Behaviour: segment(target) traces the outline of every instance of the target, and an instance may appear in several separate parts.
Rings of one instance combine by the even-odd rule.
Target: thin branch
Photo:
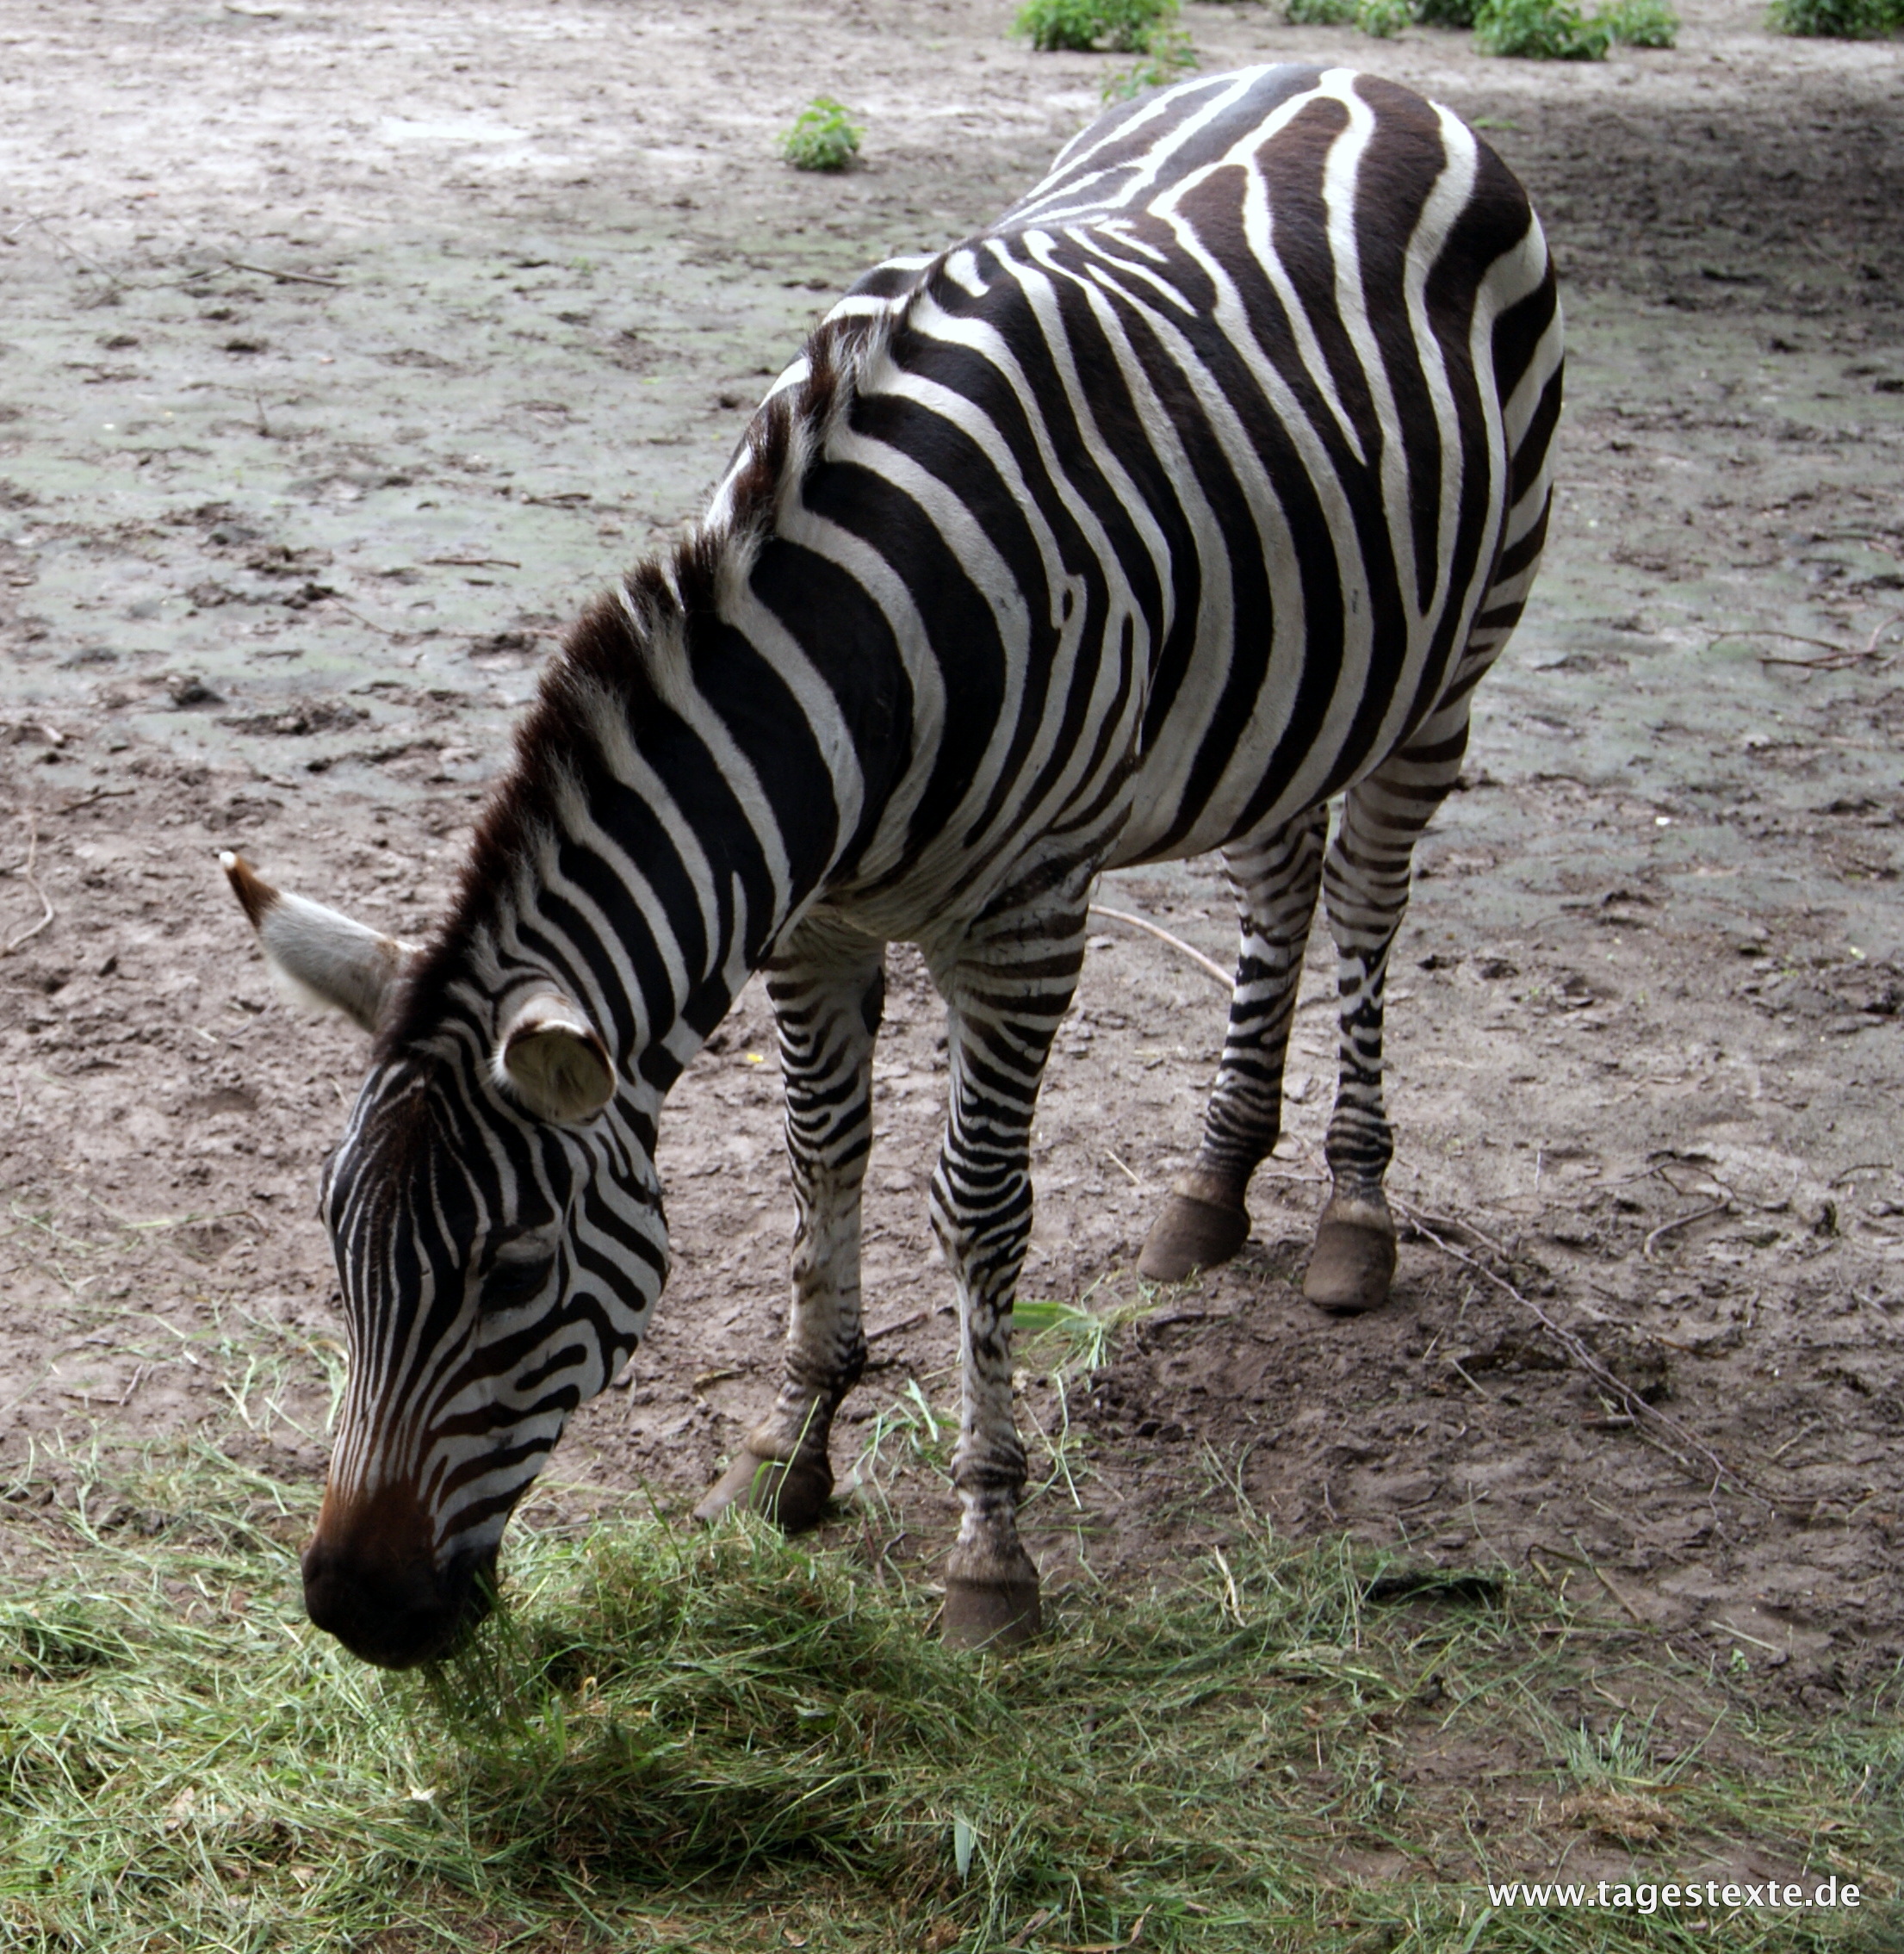
[[[1174,948],[1211,976],[1228,993],[1234,989],[1234,977],[1187,942],[1141,915],[1093,903],[1089,907],[1088,914],[1121,922],[1152,936]]]
[[[1833,653],[1841,653],[1846,648],[1837,642],[1766,627],[1743,627],[1718,634],[1711,640],[1709,649],[1727,638],[1742,638],[1753,636],[1771,636],[1787,642],[1809,645]]]
[[[281,282],[300,282],[341,289],[346,288],[344,281],[282,270],[227,258],[221,261],[228,269],[269,276]]]
[[[1727,639],[1761,636],[1816,648],[1827,654],[1822,658],[1790,658],[1759,654],[1760,664],[1811,671],[1839,670],[1877,659],[1883,634],[1891,625],[1904,618],[1904,612],[1897,612],[1882,619],[1872,632],[1865,647],[1860,649],[1811,636],[1763,627],[1746,627],[1718,635],[1711,642],[1712,648]]]
[[[34,873],[37,845],[37,824],[35,814],[29,809],[24,812],[28,831],[28,844],[26,858],[18,872],[41,903],[44,912],[37,921],[0,945],[0,956],[10,955],[36,936],[54,920],[55,909]]]
[[[1141,1190],[1144,1186],[1143,1181],[1114,1151],[1106,1149],[1105,1157],[1129,1179],[1132,1185]]]
[[[1693,1223],[1727,1210],[1730,1204],[1728,1200],[1721,1199],[1691,1213],[1669,1221],[1651,1231],[1645,1238],[1641,1250],[1642,1258],[1651,1261],[1653,1245],[1664,1237]]]
[[[338,602],[335,607],[344,614],[375,633],[394,640],[405,640],[411,635],[402,630],[385,626],[369,618],[350,606]]]
[[[1578,1337],[1560,1324],[1510,1281],[1428,1227],[1425,1218],[1392,1194],[1389,1201],[1422,1236],[1448,1256],[1465,1264],[1515,1301],[1561,1345],[1574,1362],[1617,1401],[1659,1448],[1696,1479],[1708,1483],[1709,1491],[1727,1480],[1772,1504],[1777,1504],[1749,1476],[1727,1465],[1721,1456],[1678,1421],[1660,1411],[1607,1367]]]

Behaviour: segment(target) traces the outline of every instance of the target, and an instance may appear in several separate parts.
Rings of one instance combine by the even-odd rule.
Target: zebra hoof
[[[1020,1554],[1024,1566],[992,1578],[974,1578],[947,1573],[942,1616],[942,1638],[949,1647],[999,1651],[1021,1646],[1039,1634],[1042,1626],[1039,1576],[1028,1557]]]
[[[710,1523],[734,1505],[760,1514],[789,1533],[803,1531],[818,1523],[832,1495],[834,1479],[826,1457],[798,1456],[788,1462],[763,1457],[744,1446],[724,1473],[694,1510],[694,1518]]]
[[[1349,1215],[1337,1211],[1348,1204],[1331,1201],[1318,1225],[1315,1246],[1304,1281],[1305,1298],[1319,1308],[1335,1314],[1361,1313],[1382,1306],[1387,1298],[1398,1257],[1392,1224],[1384,1206],[1357,1202]]]
[[[1188,1279],[1199,1269],[1214,1268],[1231,1259],[1248,1238],[1251,1224],[1240,1196],[1230,1201],[1208,1199],[1204,1192],[1190,1192],[1180,1182],[1170,1192],[1163,1210],[1147,1236],[1137,1265],[1139,1275],[1152,1281],[1179,1282]],[[1210,1192],[1218,1191],[1206,1182]]]

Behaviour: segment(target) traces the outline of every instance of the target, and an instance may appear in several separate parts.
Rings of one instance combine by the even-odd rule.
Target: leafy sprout
[[[1775,30],[1795,36],[1856,39],[1876,38],[1904,29],[1904,0],[1774,0],[1769,10],[1769,22]]]
[[[1107,103],[1130,99],[1150,88],[1167,85],[1198,67],[1198,58],[1185,30],[1173,25],[1154,29],[1143,57],[1130,68],[1113,75],[1106,82],[1101,94]]]
[[[1149,54],[1158,33],[1173,28],[1178,15],[1177,0],[1026,0],[1010,31],[1016,36],[1027,39],[1040,52],[1075,51]]]
[[[1599,21],[1584,16],[1570,0],[1479,0],[1474,16],[1476,47],[1489,55],[1535,59],[1595,60],[1604,58],[1612,38],[1609,29]]]
[[[1668,0],[1616,0],[1615,4],[1604,9],[1597,17],[1616,42],[1640,48],[1663,49],[1674,47],[1680,23],[1678,16]]]
[[[845,170],[858,155],[863,130],[852,122],[846,108],[830,96],[816,97],[780,139],[781,153],[791,166],[803,171],[832,172]]]

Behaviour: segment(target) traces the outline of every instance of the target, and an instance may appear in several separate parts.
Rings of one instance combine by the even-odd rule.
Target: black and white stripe
[[[1118,109],[1070,143],[1044,182],[987,232],[941,255],[883,265],[848,294],[766,398],[694,538],[592,609],[548,675],[449,922],[396,988],[327,1195],[353,1331],[353,1368],[324,1529],[336,1583],[400,1534],[444,1581],[484,1560],[570,1409],[604,1385],[637,1341],[667,1266],[653,1147],[661,1098],[753,971],[765,966],[779,1018],[798,1228],[784,1387],[707,1510],[747,1498],[798,1524],[825,1500],[827,1426],[861,1366],[858,1227],[885,943],[917,942],[948,1002],[951,1106],[931,1208],[959,1291],[965,1404],[954,1473],[965,1511],[948,1582],[947,1626],[964,1639],[1020,1633],[1036,1619],[1036,1578],[1013,1525],[1025,1467],[1011,1412],[1008,1315],[1030,1223],[1029,1127],[1043,1064],[1078,977],[1092,884],[1104,867],[1224,850],[1243,921],[1235,1002],[1200,1153],[1153,1234],[1145,1262],[1165,1275],[1234,1252],[1249,1175],[1275,1141],[1295,978],[1318,888],[1341,954],[1343,1081],[1327,1145],[1335,1182],[1310,1287],[1328,1307],[1380,1301],[1393,1250],[1380,1182],[1392,1148],[1380,1091],[1383,978],[1417,834],[1457,775],[1473,687],[1519,617],[1544,537],[1561,363],[1560,323],[1543,239],[1519,184],[1461,121],[1389,82],[1287,66],[1191,81]]]

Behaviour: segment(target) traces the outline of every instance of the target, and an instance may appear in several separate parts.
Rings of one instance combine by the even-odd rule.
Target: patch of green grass
[[[810,171],[832,172],[845,170],[857,156],[864,131],[852,122],[844,106],[829,97],[821,96],[809,103],[779,140],[782,155],[793,168]]]
[[[1904,30],[1904,0],[1773,0],[1767,19],[1774,30],[1797,36],[1859,39],[1876,38]]]
[[[1415,18],[1420,24],[1455,28],[1468,28],[1473,27],[1474,20],[1474,0],[1415,0]]]
[[[1898,1863],[1904,1746],[1895,1721],[1847,1713],[1820,1732],[1784,1729],[1733,1706],[1726,1769],[1709,1762],[1703,1732],[1635,1709],[1588,1724],[1578,1707],[1657,1676],[1630,1656],[1637,1637],[1579,1619],[1529,1580],[1411,1585],[1341,1542],[1295,1547],[1246,1511],[1146,1591],[1051,1593],[1047,1636],[1009,1660],[950,1653],[933,1639],[934,1591],[740,1520],[705,1532],[630,1515],[580,1535],[518,1530],[508,1548],[507,1607],[455,1661],[419,1676],[388,1677],[354,1663],[300,1618],[293,1548],[315,1495],[286,1496],[208,1449],[152,1463],[129,1503],[179,1516],[151,1537],[122,1529],[68,1537],[66,1566],[0,1613],[0,1945],[20,1954],[597,1947],[983,1954],[1113,1945],[1225,1954],[1676,1950],[1691,1945],[1673,1920],[1533,1912],[1484,1918],[1483,1869],[1547,1877],[1566,1852],[1568,1796],[1599,1826],[1663,1811],[1662,1858],[1727,1852],[1729,1841],[1852,1877]],[[1842,1945],[1839,1921],[1790,1915],[1727,1922],[1727,1948],[1772,1954]],[[1504,1823],[1494,1778],[1519,1784],[1524,1830]],[[939,1420],[921,1391],[921,1434]],[[1379,1859],[1386,1879],[1344,1871]]]
[[[1288,24],[1300,26],[1330,26],[1350,24],[1355,21],[1358,0],[1285,0],[1284,15]]]
[[[1132,98],[1149,90],[1179,81],[1199,66],[1199,59],[1187,32],[1175,24],[1155,28],[1149,35],[1145,53],[1131,68],[1115,73],[1106,81],[1101,95],[1107,104]]]
[[[1019,1299],[1014,1306],[1013,1325],[1021,1360],[1052,1364],[1072,1375],[1097,1370],[1108,1361],[1113,1343],[1122,1331],[1160,1309],[1167,1292],[1138,1278],[1130,1293],[1120,1295],[1105,1281],[1095,1282],[1077,1300]]]
[[[1603,59],[1612,38],[1606,25],[1583,16],[1570,0],[1478,0],[1474,11],[1475,42],[1481,53],[1497,56],[1547,59]]]
[[[1361,31],[1374,38],[1392,38],[1413,23],[1413,14],[1408,0],[1359,0],[1355,22]]]
[[[1607,28],[1615,41],[1640,48],[1663,49],[1674,47],[1681,21],[1669,0],[1616,0],[1615,4],[1602,10],[1596,18]]]
[[[1174,28],[1178,15],[1178,0],[1025,0],[1010,31],[1014,36],[1030,40],[1035,50],[1048,52],[1066,51],[1149,54],[1156,37]]]

